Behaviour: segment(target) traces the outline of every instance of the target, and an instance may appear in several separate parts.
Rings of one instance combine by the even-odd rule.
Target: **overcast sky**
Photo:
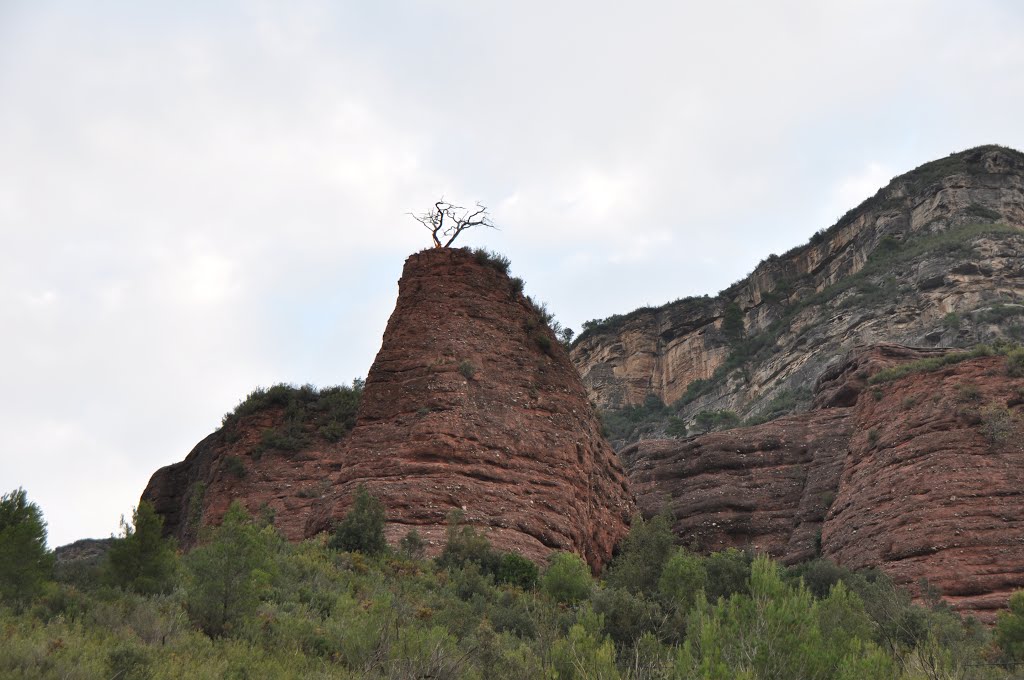
[[[394,302],[404,258],[429,244],[429,234],[404,213],[424,210],[438,197],[488,204],[501,231],[464,234],[463,245],[483,245],[507,254],[528,290],[568,325],[694,294],[713,293],[745,275],[760,259],[801,243],[897,175],[935,157],[989,142],[1024,148],[1024,10],[1019,2],[562,2],[96,1],[0,0],[0,493],[22,485],[45,512],[52,546],[116,532],[121,514],[130,512],[154,469],[181,460],[252,387],[280,382],[338,385],[367,374]]]

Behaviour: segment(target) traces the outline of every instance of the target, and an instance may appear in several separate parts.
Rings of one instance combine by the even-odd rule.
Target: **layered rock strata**
[[[251,511],[265,513],[288,539],[297,540],[329,529],[345,515],[358,485],[364,485],[387,509],[386,537],[394,544],[413,528],[426,540],[430,555],[443,548],[448,517],[454,510],[462,513],[465,522],[482,530],[496,547],[539,560],[556,550],[575,551],[599,569],[625,531],[634,506],[623,470],[601,432],[600,423],[574,368],[538,310],[498,263],[463,250],[433,249],[410,256],[399,284],[399,298],[366,381],[354,430],[343,440],[333,444],[315,436],[317,423],[309,423],[307,444],[295,451],[260,453],[265,432],[281,426],[288,415],[278,407],[233,420],[199,444],[184,462],[157,471],[143,495],[165,517],[165,529],[189,545],[202,525],[217,523],[233,499],[241,500]]]
[[[1006,356],[980,357],[870,386],[869,377],[890,366],[943,355],[943,351],[882,346],[857,350],[824,373],[817,386],[815,410],[756,426],[679,440],[646,440],[621,451],[641,509],[649,516],[667,508],[682,542],[707,552],[737,546],[770,554],[789,564],[821,555],[853,569],[877,566],[914,592],[924,578],[961,611],[991,622],[1012,591],[1024,586],[1024,383],[1007,373]]]
[[[602,436],[600,424],[569,358],[533,305],[503,272],[481,263],[465,250],[433,249],[409,257],[401,280],[398,302],[385,332],[382,347],[369,373],[356,428],[346,444],[341,468],[306,533],[324,530],[344,514],[359,483],[383,501],[389,515],[387,535],[393,543],[414,527],[434,547],[442,545],[448,514],[457,509],[471,525],[484,528],[496,547],[538,559],[557,549],[579,552],[596,568],[610,557],[613,546],[624,534],[632,506],[631,495],[618,459]]]
[[[651,393],[667,404],[677,403],[678,414],[688,421],[703,410],[732,410],[743,416],[757,416],[770,408],[770,402],[786,392],[803,394],[801,386],[811,383],[828,363],[856,345],[889,342],[918,346],[967,346],[1001,337],[1024,337],[1024,154],[994,145],[951,155],[897,178],[829,229],[816,234],[809,244],[763,261],[748,277],[714,297],[692,298],[603,320],[580,336],[571,354],[592,399],[604,410],[641,405]],[[731,312],[741,321],[738,332],[722,326]]]

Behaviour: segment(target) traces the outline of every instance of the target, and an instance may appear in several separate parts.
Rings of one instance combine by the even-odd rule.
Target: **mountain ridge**
[[[889,342],[926,346],[966,346],[1010,335],[1019,315],[1013,313],[1024,299],[1024,278],[1018,261],[1024,253],[1024,153],[993,144],[955,153],[899,176],[806,243],[762,261],[749,275],[712,297],[686,298],[654,308],[644,308],[587,324],[570,352],[592,399],[605,412],[639,407],[653,395],[690,426],[699,412],[730,411],[742,418],[764,416],[771,402],[810,384],[825,367],[858,343]],[[664,433],[664,417],[645,434]],[[811,396],[803,389],[798,400],[805,409]],[[952,315],[959,315],[961,327],[954,327]],[[618,443],[637,438],[635,432]],[[894,300],[900,309],[887,309]]]

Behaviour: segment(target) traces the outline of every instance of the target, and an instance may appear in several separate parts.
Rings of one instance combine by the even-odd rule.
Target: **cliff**
[[[960,610],[990,622],[1013,590],[1024,587],[1024,371],[1024,349],[1010,355],[977,356],[888,345],[858,349],[826,371],[816,386],[814,408],[806,413],[781,418],[765,424],[679,440],[646,440],[621,451],[641,509],[649,515],[668,509],[674,517],[674,528],[683,543],[705,551],[746,546],[793,564],[821,555],[853,569],[877,566],[914,592],[924,578]],[[905,366],[902,378],[889,369]]]
[[[434,546],[442,546],[448,513],[462,509],[469,524],[485,528],[496,547],[539,559],[554,550],[577,551],[596,567],[608,559],[617,540],[623,536],[633,505],[619,461],[601,434],[600,424],[571,362],[537,310],[505,273],[462,250],[433,249],[410,256],[403,271],[397,305],[385,332],[382,347],[368,375],[358,422],[346,445],[344,461],[307,533],[323,530],[344,514],[358,483],[382,500],[389,512],[388,537],[393,542],[414,527]]]
[[[977,148],[929,163],[896,179],[807,244],[763,261],[749,276],[713,298],[693,298],[588,323],[570,353],[592,400],[604,411],[642,405],[650,394],[673,407],[673,412],[692,425],[694,416],[703,411],[727,410],[752,419],[769,414],[781,402],[806,410],[812,397],[805,386],[812,384],[827,364],[857,345],[888,342],[927,347],[967,347],[1000,337],[1024,337],[1024,155],[1011,149],[993,146]]]
[[[429,555],[442,549],[449,513],[462,510],[466,522],[484,531],[498,549],[515,551],[538,561],[556,549],[578,552],[599,569],[625,532],[633,506],[625,475],[614,452],[602,436],[600,424],[568,355],[549,329],[541,311],[521,293],[521,282],[507,277],[507,262],[462,250],[432,249],[409,257],[399,284],[399,297],[363,389],[353,430],[335,428],[314,394],[298,415],[295,405],[304,401],[294,394],[287,405],[262,396],[259,408],[243,409],[197,446],[184,462],[157,471],[144,494],[165,518],[165,528],[187,544],[204,524],[217,523],[232,499],[242,500],[250,511],[272,515],[276,528],[293,541],[328,529],[345,515],[357,486],[363,484],[387,508],[386,538],[394,544],[414,527],[427,542]],[[333,442],[321,435],[324,431],[338,435]]]

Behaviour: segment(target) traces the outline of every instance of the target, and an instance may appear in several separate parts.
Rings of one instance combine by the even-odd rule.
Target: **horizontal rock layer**
[[[809,244],[764,261],[746,278],[715,297],[692,298],[612,318],[583,334],[570,353],[590,396],[602,410],[640,405],[652,393],[668,405],[681,399],[694,381],[714,378],[715,383],[677,409],[685,421],[704,410],[732,410],[743,416],[756,416],[768,410],[772,399],[812,383],[828,363],[857,345],[891,342],[919,346],[967,346],[1005,336],[1024,337],[1024,154],[1000,147],[981,147],[936,161],[898,178]],[[729,308],[742,315],[743,339],[753,346],[753,354],[725,375],[717,374],[741,343],[722,328]]]
[[[600,424],[568,356],[534,309],[503,272],[482,264],[464,250],[433,249],[410,257],[400,283],[399,299],[384,336],[382,347],[368,375],[358,422],[347,443],[341,470],[331,481],[331,491],[307,532],[321,531],[343,515],[358,483],[382,499],[389,512],[388,536],[393,542],[413,527],[434,546],[441,546],[449,512],[461,509],[470,524],[485,528],[495,546],[539,559],[556,550],[576,551],[597,567],[610,557],[613,546],[624,533],[633,505],[621,465],[601,433]]]
[[[143,496],[165,518],[165,530],[190,546],[202,526],[218,523],[232,500],[241,500],[251,512],[272,516],[275,526],[292,541],[328,530],[344,516],[360,483],[385,504],[388,521],[385,535],[394,544],[414,527],[427,542],[428,554],[437,554],[444,545],[448,514],[461,510],[466,522],[482,530],[496,547],[540,560],[555,550],[575,551],[599,569],[625,531],[634,507],[623,469],[601,432],[601,426],[567,354],[530,301],[501,269],[465,250],[433,249],[409,257],[399,287],[399,298],[384,335],[382,347],[368,374],[354,430],[343,440],[333,444],[316,435],[320,423],[306,422],[304,444],[290,451],[266,450],[264,432],[287,427],[289,415],[279,407],[229,419],[224,428],[203,440],[184,461],[155,472]]]
[[[869,387],[868,377],[889,366],[942,354],[937,351],[883,346],[856,351],[821,377],[814,410],[759,425],[680,440],[645,440],[621,451],[641,509],[648,515],[669,509],[682,542],[704,551],[746,546],[793,564],[820,554],[850,568],[879,567],[914,592],[924,578],[961,611],[991,622],[995,611],[1005,607],[1009,594],[1024,584],[1024,381],[1007,375],[1005,356],[981,357]]]

